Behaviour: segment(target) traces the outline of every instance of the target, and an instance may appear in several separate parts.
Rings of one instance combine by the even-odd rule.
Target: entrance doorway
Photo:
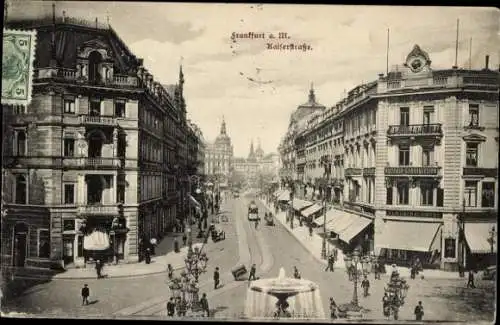
[[[27,255],[27,239],[29,227],[24,223],[17,223],[14,228],[14,236],[13,241],[14,239],[13,252],[13,266],[18,267],[24,267]]]
[[[74,261],[74,238],[70,237],[65,237],[63,240],[64,253],[63,256],[64,263],[65,265],[72,264]]]

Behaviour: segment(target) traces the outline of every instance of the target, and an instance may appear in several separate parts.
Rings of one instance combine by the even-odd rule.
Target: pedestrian
[[[157,244],[157,240],[156,238],[152,238],[150,241],[151,255],[155,255],[155,248]]]
[[[261,218],[257,218],[256,220],[255,218],[255,229],[257,230],[258,229],[259,219]]]
[[[167,266],[168,276],[169,280],[172,280],[173,278],[173,272],[174,272],[173,268],[171,264],[168,264]]]
[[[183,245],[184,246],[186,246],[187,239],[187,235],[185,232],[182,237]]]
[[[97,277],[98,279],[102,278],[102,269],[103,267],[100,260],[98,260],[100,259],[96,260],[95,264],[96,274],[97,272]]]
[[[327,268],[326,266],[325,271],[329,271],[333,272],[334,270],[334,258],[333,254],[330,254],[328,257],[327,263],[328,261]]]
[[[177,238],[178,237],[174,238],[174,243],[173,241],[174,247],[174,251],[175,253],[179,253],[180,251],[179,243],[177,239]]]
[[[179,303],[177,307],[178,315],[179,316],[181,317],[186,315],[187,307],[187,303],[185,299],[186,298],[179,298]]]
[[[151,251],[149,247],[147,249],[146,247],[145,256],[145,262],[146,264],[150,264],[151,262]]]
[[[301,277],[300,273],[297,268],[298,267],[294,266],[294,278],[297,279],[301,279]]]
[[[167,315],[171,317],[173,317],[175,313],[175,305],[174,298],[172,297],[170,297],[169,301],[167,303]]]
[[[219,267],[216,267],[214,273],[213,277],[214,281],[214,289],[217,289],[219,285],[220,281],[220,278]]]
[[[256,280],[256,265],[254,264],[253,263],[250,269],[249,277],[248,279],[249,281]]]
[[[467,288],[475,288],[474,279],[474,275],[472,270],[469,270],[467,286]]]
[[[333,298],[334,297],[330,297],[330,313],[331,319],[337,319],[337,306]]]
[[[369,295],[369,291],[370,283],[366,275],[365,275],[363,280],[361,284],[362,289],[363,287],[364,293],[364,297],[367,297]]]
[[[399,272],[397,268],[396,264],[392,264],[391,281],[396,279],[399,278]]]
[[[423,317],[424,313],[424,308],[421,301],[419,301],[417,306],[415,308],[414,313],[417,321],[421,321]]]
[[[208,300],[206,296],[206,293],[204,293],[203,292],[202,297],[200,300],[200,303],[204,316],[206,312],[206,317],[210,317],[209,307]]]
[[[311,223],[309,223],[309,234],[311,238],[313,234],[313,228]]]
[[[383,306],[383,314],[385,317],[389,317],[390,313],[389,307],[390,297],[389,297],[387,292],[385,292],[382,300]]]
[[[87,305],[89,304],[89,300],[88,299],[90,295],[90,290],[88,286],[88,284],[84,284],[83,288],[81,290],[82,301],[82,305]]]
[[[410,269],[410,275],[411,279],[415,279],[416,275],[416,266],[414,265],[412,265]]]

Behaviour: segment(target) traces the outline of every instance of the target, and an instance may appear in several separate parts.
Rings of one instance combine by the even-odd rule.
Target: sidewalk
[[[290,233],[320,262],[327,265],[327,262],[321,258],[322,237],[314,231],[312,236],[310,236],[307,227],[300,227],[296,220],[292,231],[290,224],[286,222],[286,212],[279,212],[275,217],[284,227]],[[425,278],[461,279],[465,279],[459,277],[458,272],[451,272],[440,270],[425,269],[423,272],[420,272],[419,277],[423,274]],[[340,248],[338,251],[338,258],[334,268],[345,268],[344,260],[344,256]],[[398,270],[401,276],[406,278],[410,278],[410,268],[406,267],[398,267]],[[274,211],[271,206],[262,200],[261,201],[270,211]],[[331,250],[331,248],[335,246],[327,242],[327,252]],[[386,269],[390,271],[391,265],[386,265]]]

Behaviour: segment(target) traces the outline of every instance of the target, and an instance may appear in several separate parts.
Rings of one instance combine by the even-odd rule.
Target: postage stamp
[[[27,31],[4,29],[3,34],[2,74],[2,92],[1,103],[15,105],[28,105],[31,101],[33,69],[33,65],[36,45],[36,31],[32,30]]]

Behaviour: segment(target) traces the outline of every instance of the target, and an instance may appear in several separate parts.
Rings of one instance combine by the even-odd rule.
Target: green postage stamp
[[[33,65],[35,53],[36,39],[36,31],[26,31],[3,29],[3,36],[2,73],[2,95],[1,104],[20,105],[27,106],[31,100],[33,73]]]

